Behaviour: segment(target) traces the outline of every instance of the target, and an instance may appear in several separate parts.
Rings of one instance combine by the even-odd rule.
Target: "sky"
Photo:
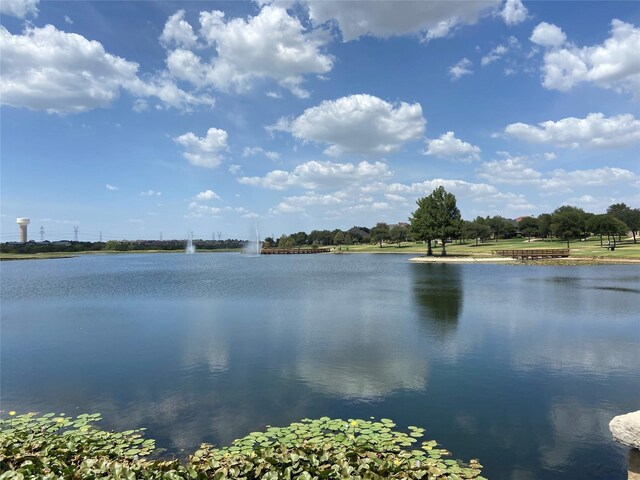
[[[262,237],[305,231],[404,222],[416,208],[416,201],[441,185],[455,196],[464,219],[497,214],[509,218],[550,212],[562,205],[574,205],[598,214],[618,201],[640,208],[640,2],[413,1],[316,1],[196,2],[3,0],[0,4],[0,240],[18,241],[17,217],[30,217],[29,240],[73,239],[76,226],[79,240],[187,238],[255,238],[256,226]]]

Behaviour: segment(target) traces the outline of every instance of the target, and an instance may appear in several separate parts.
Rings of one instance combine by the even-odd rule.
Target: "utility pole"
[[[42,225],[40,228],[40,242],[44,242],[44,235],[45,233],[44,228]]]
[[[74,226],[74,241],[77,242],[78,240],[78,226]]]

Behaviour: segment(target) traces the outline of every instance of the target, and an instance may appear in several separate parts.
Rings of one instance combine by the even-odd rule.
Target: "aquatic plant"
[[[26,414],[0,420],[0,479],[45,478],[181,479],[253,479],[270,480],[355,479],[481,479],[481,465],[475,460],[465,463],[449,458],[449,452],[437,446],[436,441],[420,441],[425,429],[411,426],[408,433],[394,430],[395,424],[389,419],[374,420],[304,419],[285,427],[267,427],[265,431],[252,433],[223,448],[205,444],[183,461],[155,459],[151,457],[156,448],[153,440],[143,438],[143,429],[109,433],[92,425],[101,419],[99,414],[83,415],[73,418],[63,415],[48,414],[41,416]]]

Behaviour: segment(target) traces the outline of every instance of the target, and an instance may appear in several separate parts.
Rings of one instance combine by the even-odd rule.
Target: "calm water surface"
[[[479,458],[491,479],[626,479],[626,450],[611,442],[608,423],[613,416],[640,408],[640,269],[636,266],[559,267],[411,264],[404,255],[314,255],[249,258],[238,254],[161,254],[100,256],[1,263],[1,401],[3,410],[77,413],[102,412],[104,428],[148,427],[148,435],[171,452],[191,451],[201,442],[223,444],[268,424],[281,426],[305,417],[390,417],[400,426],[419,425],[459,459]]]

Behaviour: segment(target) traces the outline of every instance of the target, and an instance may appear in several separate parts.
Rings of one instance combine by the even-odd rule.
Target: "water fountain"
[[[243,250],[243,254],[254,257],[260,256],[261,252],[261,245],[258,226],[256,222],[255,231],[255,241],[250,240],[247,244]]]
[[[185,252],[187,254],[194,254],[195,252],[195,245],[194,247],[193,242],[192,235],[193,237],[193,232],[190,232],[188,236],[187,244]]]

